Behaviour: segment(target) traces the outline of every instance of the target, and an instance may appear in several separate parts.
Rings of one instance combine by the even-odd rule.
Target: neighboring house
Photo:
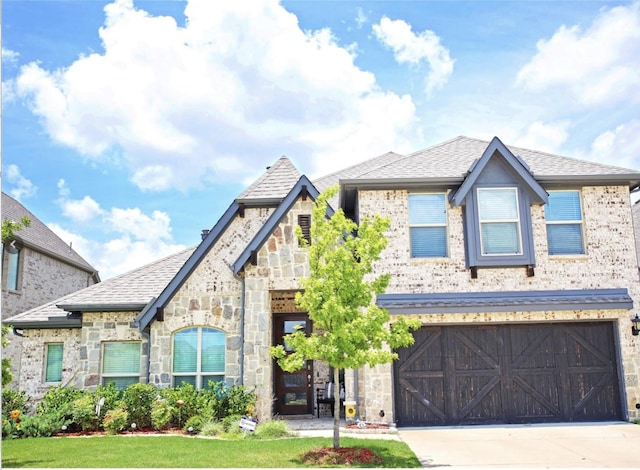
[[[400,350],[397,363],[344,372],[346,399],[356,401],[360,418],[406,425],[439,425],[627,420],[639,417],[635,406],[640,400],[640,336],[632,336],[630,319],[639,311],[640,294],[629,190],[640,184],[640,172],[503,145],[496,137],[490,142],[460,137],[409,155],[389,153],[312,182],[298,172],[284,156],[231,204],[198,246],[11,318],[25,336],[20,388],[38,397],[53,383],[92,388],[101,383],[115,382],[120,388],[138,380],[164,387],[187,381],[199,388],[216,379],[257,388],[259,417],[314,413],[315,389],[330,377],[327,366],[315,361],[298,373],[283,373],[269,356],[269,348],[297,325],[312,330],[307,314],[295,306],[294,295],[309,272],[306,253],[295,237],[295,225],[308,228],[313,202],[320,191],[339,182],[340,192],[334,206],[356,220],[378,213],[391,218],[387,247],[374,272],[392,274],[387,292],[375,300],[396,318],[405,315],[421,319],[414,346]]]
[[[14,233],[14,238],[6,246],[2,245],[2,316],[3,320],[67,294],[87,287],[101,281],[97,271],[75,251],[19,202],[3,192],[1,203],[2,220],[21,221],[24,216],[30,218],[30,225]],[[10,344],[3,352],[3,356],[11,358],[14,377],[13,387],[19,383],[20,348],[21,338],[12,334],[9,338]]]

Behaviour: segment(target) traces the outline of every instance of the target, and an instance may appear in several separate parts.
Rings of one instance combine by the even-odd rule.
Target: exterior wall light
[[[640,334],[640,318],[637,313],[634,318],[630,321],[632,321],[632,335],[637,336]]]

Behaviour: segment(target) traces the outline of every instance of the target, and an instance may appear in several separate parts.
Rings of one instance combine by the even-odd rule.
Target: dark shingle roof
[[[92,266],[65,242],[19,202],[2,191],[1,209],[2,215],[2,221],[7,219],[19,222],[24,215],[29,218],[31,222],[29,226],[19,231],[15,232],[15,239],[35,250],[51,255],[88,272],[93,273],[97,270]]]
[[[140,310],[154,298],[158,296],[176,274],[191,254],[195,248],[191,248],[164,258],[124,274],[109,279],[12,317],[4,322],[20,327],[37,322],[46,322],[50,317],[59,318],[66,318],[66,312],[78,310],[87,311],[125,311]]]
[[[267,171],[245,190],[240,195],[235,201],[241,202],[260,199],[277,200],[283,199],[297,182],[301,175],[297,169],[286,156],[281,156],[274,164],[267,168]]]

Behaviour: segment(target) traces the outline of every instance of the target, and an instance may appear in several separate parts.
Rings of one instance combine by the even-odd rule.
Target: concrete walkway
[[[399,428],[400,439],[409,445],[425,467],[492,468],[640,468],[640,425],[616,422],[611,423],[487,426],[459,427]]]

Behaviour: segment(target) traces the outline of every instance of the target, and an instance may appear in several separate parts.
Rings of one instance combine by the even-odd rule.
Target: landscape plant
[[[270,353],[284,371],[291,372],[302,369],[309,360],[321,360],[334,369],[334,383],[338,385],[340,369],[357,369],[366,365],[374,366],[391,362],[398,357],[395,349],[413,344],[414,340],[411,330],[419,329],[420,321],[413,319],[398,318],[391,323],[389,312],[375,305],[375,296],[384,293],[390,279],[389,273],[373,276],[374,264],[380,257],[387,244],[386,233],[391,221],[376,214],[372,217],[363,217],[359,224],[347,218],[342,210],[338,209],[331,217],[327,217],[328,201],[337,195],[338,187],[334,186],[319,195],[314,205],[310,230],[312,244],[306,241],[299,226],[296,227],[298,239],[307,250],[311,276],[301,280],[303,291],[296,294],[296,305],[307,313],[314,326],[314,332],[297,331],[284,336],[283,340],[288,346],[288,352],[282,344],[272,347]],[[339,448],[340,400],[335,400],[334,419],[334,449]]]
[[[157,388],[151,384],[135,383],[126,387],[123,394],[122,401],[125,410],[128,416],[128,425],[134,424],[140,428],[144,428],[151,427],[151,420],[152,406],[158,394]]]
[[[99,421],[99,416],[96,412],[96,407],[97,401],[95,395],[89,392],[84,394],[80,397],[75,399],[72,406],[72,415],[73,423],[80,427],[81,431],[93,431],[98,429],[100,420]]]
[[[116,434],[123,431],[127,428],[129,418],[128,413],[124,409],[119,407],[115,409],[109,410],[106,414],[102,422],[102,426],[108,434]]]

